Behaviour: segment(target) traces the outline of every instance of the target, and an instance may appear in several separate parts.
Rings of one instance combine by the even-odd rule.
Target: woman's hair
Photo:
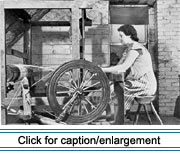
[[[137,32],[135,28],[131,25],[122,25],[124,26],[120,26],[118,29],[118,31],[120,31],[125,32],[123,33],[127,36],[130,36],[132,40],[137,41],[139,41],[139,38],[137,36]]]

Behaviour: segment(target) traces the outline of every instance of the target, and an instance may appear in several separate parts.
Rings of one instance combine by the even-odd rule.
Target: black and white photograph
[[[103,125],[113,126],[118,125],[137,125],[180,125],[180,0],[27,0],[0,0],[0,56],[1,64],[0,71],[1,125],[58,125],[62,126],[71,125]]]

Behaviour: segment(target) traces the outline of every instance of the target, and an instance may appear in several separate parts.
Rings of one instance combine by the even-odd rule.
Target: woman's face
[[[130,36],[125,35],[124,32],[120,31],[119,32],[119,36],[121,44],[125,45],[131,42],[132,40],[130,37]]]

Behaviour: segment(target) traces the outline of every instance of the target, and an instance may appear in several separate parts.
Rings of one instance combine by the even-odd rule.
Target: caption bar
[[[0,129],[0,151],[20,150],[27,151],[25,150],[44,151],[48,150],[61,151],[101,151],[99,150],[106,151],[130,151],[134,150],[139,151],[143,150],[144,151],[150,151],[171,150],[180,151],[180,145],[179,141],[180,137],[180,129],[174,130],[168,129],[170,130],[163,130],[139,129],[141,130],[135,129],[131,129],[127,130],[123,129],[117,129],[113,130],[109,129],[105,130],[105,129],[74,129],[31,129],[13,129],[8,130],[4,129]]]

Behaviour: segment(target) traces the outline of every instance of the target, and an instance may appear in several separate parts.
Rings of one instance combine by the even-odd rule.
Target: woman
[[[101,69],[105,72],[109,72],[114,74],[118,74],[124,72],[125,72],[124,87],[124,95],[125,111],[129,111],[132,105],[132,101],[133,101],[135,97],[139,96],[150,95],[154,95],[156,91],[157,87],[157,82],[153,71],[152,62],[150,54],[146,48],[138,42],[137,32],[136,31],[134,27],[130,25],[124,25],[118,28],[119,33],[120,41],[122,44],[127,46],[127,49],[124,51],[123,56],[120,60],[118,64],[115,66],[104,68]]]

